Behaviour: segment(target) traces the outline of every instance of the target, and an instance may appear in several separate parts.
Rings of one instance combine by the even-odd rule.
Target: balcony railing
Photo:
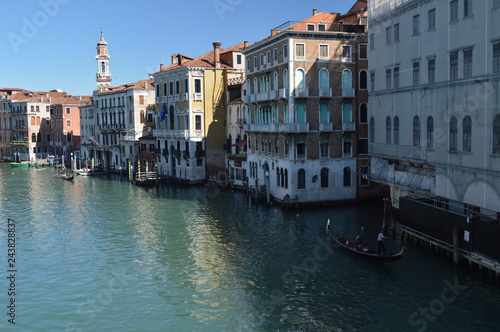
[[[351,132],[356,131],[356,123],[354,122],[342,122],[342,131],[347,132]]]
[[[325,132],[329,132],[333,131],[333,123],[331,122],[320,122],[319,125],[319,131]]]
[[[305,123],[280,123],[278,129],[279,132],[288,133],[305,133],[309,132],[309,123],[307,122]]]
[[[332,97],[332,89],[330,88],[323,88],[319,89],[319,97]]]
[[[279,89],[279,97],[280,99],[284,99],[288,98],[289,92],[289,90],[288,89],[282,88],[283,89]]]
[[[353,88],[342,88],[342,97],[345,98],[354,98],[355,96],[355,89]]]
[[[202,101],[203,99],[203,94],[201,93],[194,93],[194,101]]]
[[[244,131],[249,132],[276,132],[278,129],[278,124],[276,123],[266,123],[256,124],[252,123],[250,124],[245,124],[243,125]]]
[[[309,89],[305,88],[302,89],[296,88],[294,92],[294,96],[298,98],[305,98],[309,97]]]

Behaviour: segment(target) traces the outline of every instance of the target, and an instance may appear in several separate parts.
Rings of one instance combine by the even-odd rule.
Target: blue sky
[[[0,87],[13,87],[36,91],[47,91],[53,89],[61,89],[73,95],[90,95],[95,88],[96,60],[96,44],[99,39],[101,28],[109,45],[111,58],[110,67],[114,86],[148,78],[148,73],[158,71],[160,63],[169,64],[171,53],[181,53],[193,57],[201,55],[211,50],[213,41],[220,41],[223,49],[246,40],[251,44],[268,36],[271,29],[289,20],[298,21],[310,17],[314,7],[320,12],[333,12],[346,13],[356,1],[336,0],[287,1],[241,0],[211,0],[169,1],[147,0],[128,2],[122,1],[72,0],[23,0],[19,1],[8,1],[4,6],[0,23],[2,49],[0,53]]]

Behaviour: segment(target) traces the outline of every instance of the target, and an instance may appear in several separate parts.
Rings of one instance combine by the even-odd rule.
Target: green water
[[[325,220],[331,218],[335,229],[353,237],[364,226],[364,240],[374,242],[382,217],[382,204],[358,204],[286,213],[278,208],[254,205],[242,193],[201,187],[148,189],[134,186],[115,177],[77,177],[71,182],[58,178],[54,169],[13,169],[7,164],[0,164],[0,331],[27,331],[456,331],[496,331],[500,321],[496,310],[500,292],[497,286],[464,269],[454,269],[450,262],[410,245],[406,246],[404,259],[383,265],[358,259],[333,246],[325,234]],[[9,286],[8,257],[9,218],[15,220],[15,296],[8,295]],[[15,325],[8,322],[9,300],[15,297]],[[396,248],[401,243],[389,241],[388,246]]]

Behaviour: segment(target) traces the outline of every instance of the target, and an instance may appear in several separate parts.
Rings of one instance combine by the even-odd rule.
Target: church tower
[[[108,51],[108,45],[104,38],[103,32],[101,31],[100,39],[96,46],[97,52],[96,58],[97,62],[97,70],[96,79],[98,91],[101,92],[106,90],[110,87],[111,79],[111,75],[109,69],[109,63],[110,57]]]

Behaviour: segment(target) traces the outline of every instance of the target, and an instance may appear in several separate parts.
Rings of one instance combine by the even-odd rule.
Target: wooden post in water
[[[453,261],[455,266],[458,265],[459,261],[459,255],[458,251],[459,241],[459,236],[458,229],[456,228],[454,228],[453,233]]]

